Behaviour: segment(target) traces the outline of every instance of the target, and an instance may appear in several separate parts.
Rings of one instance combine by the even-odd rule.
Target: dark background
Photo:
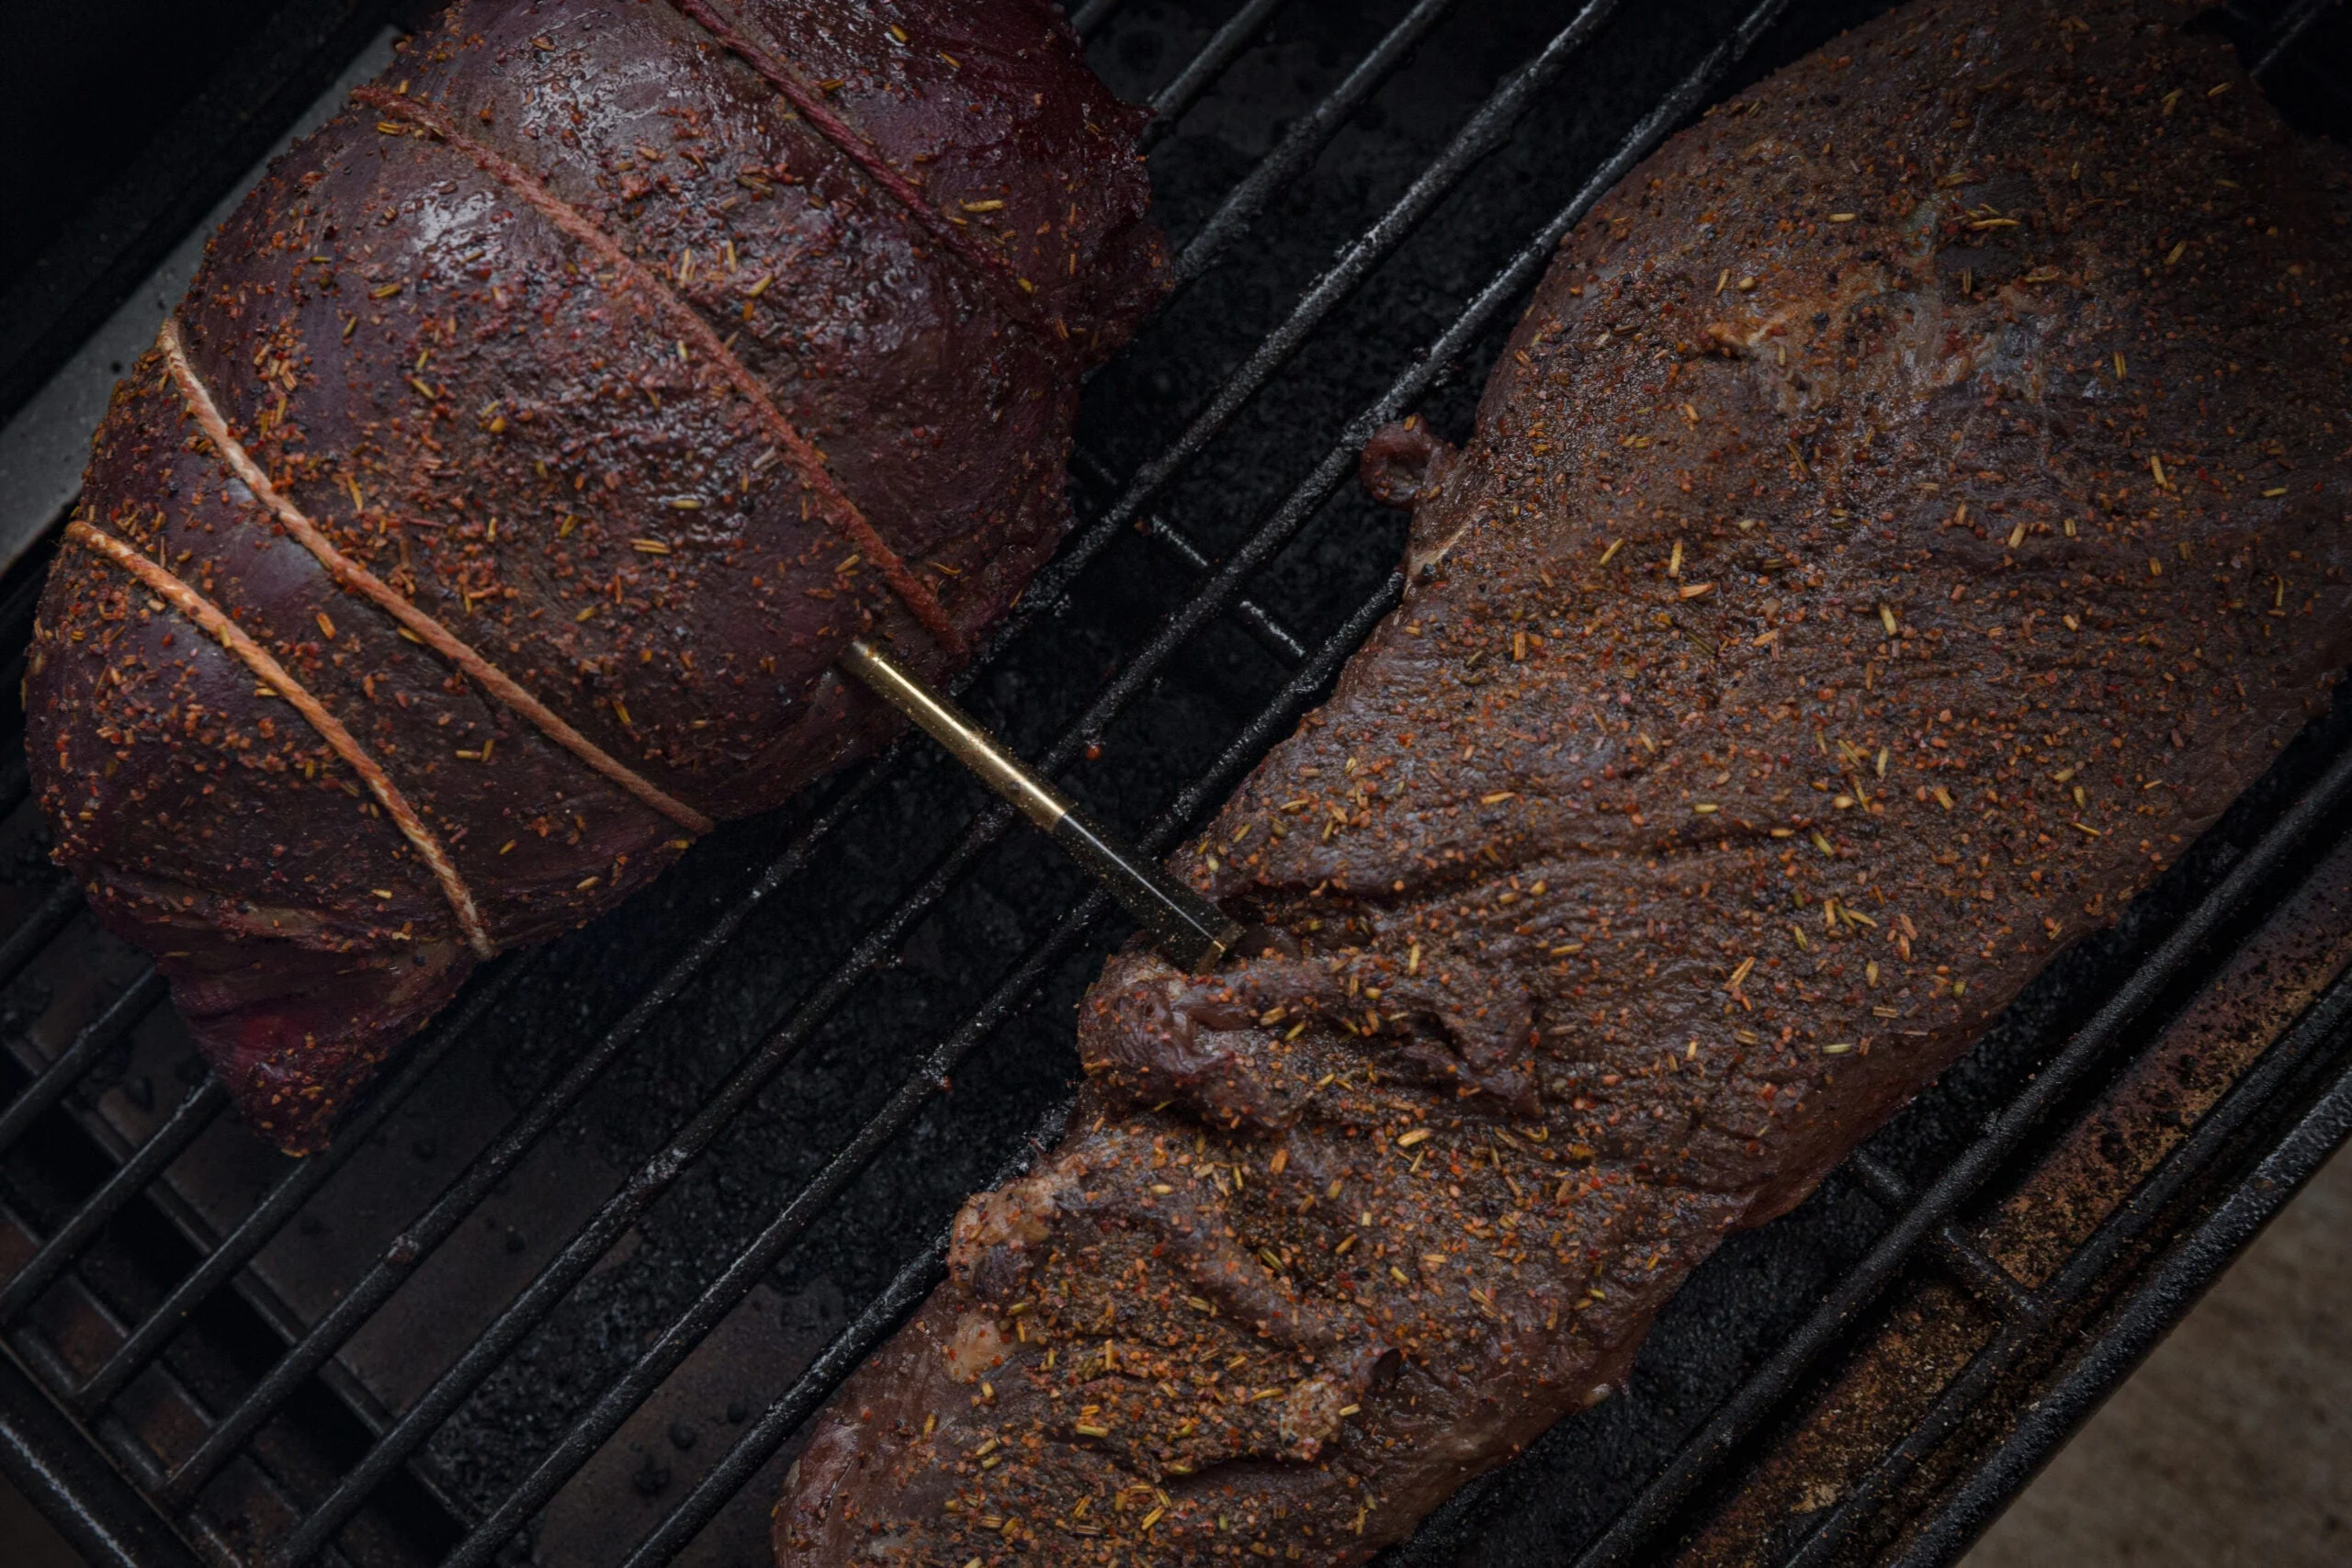
[[[7,6],[0,29],[0,146],[10,150],[0,169],[0,293],[8,290],[105,184],[121,174],[164,123],[185,107],[238,46],[245,42],[275,8],[267,0],[74,0],[65,4],[28,4]]]

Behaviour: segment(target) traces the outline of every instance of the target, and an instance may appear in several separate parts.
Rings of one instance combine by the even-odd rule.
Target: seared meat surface
[[[1972,1042],[2031,975],[2158,875],[2317,710],[2352,648],[2352,437],[2342,398],[2352,351],[2352,160],[2287,132],[2224,46],[2157,1],[1927,3],[1895,11],[1713,111],[1634,173],[1568,239],[1502,357],[1461,453],[1398,426],[1365,455],[1374,490],[1415,502],[1408,598],[1179,863],[1233,913],[1282,933],[1265,953],[1195,978],[1132,949],[1111,962],[1079,1019],[1085,1084],[1069,1134],[1030,1177],[971,1201],[958,1221],[949,1280],[822,1416],[775,1516],[782,1563],[1358,1562],[1403,1537],[1452,1489],[1620,1382],[1658,1307],[1727,1231],[1772,1219]]]
[[[714,821],[765,810],[888,731],[889,716],[829,670],[848,637],[879,634],[925,672],[946,672],[1003,613],[1067,527],[1063,471],[1080,373],[1121,342],[1157,297],[1161,257],[1132,139],[1140,120],[1087,72],[1069,27],[1045,0],[462,0],[337,118],[280,159],[223,229],[181,308],[117,391],[40,611],[28,689],[30,762],[59,849],[107,926],[153,953],[198,1041],[253,1122],[291,1150],[314,1146],[348,1093],[492,952],[571,929],[642,885]]]

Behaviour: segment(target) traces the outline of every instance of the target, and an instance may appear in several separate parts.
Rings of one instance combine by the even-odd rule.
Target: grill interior
[[[761,1564],[768,1510],[804,1417],[936,1278],[938,1234],[958,1202],[1050,1139],[1075,1079],[1071,1010],[1125,921],[1052,850],[918,739],[767,818],[729,825],[614,917],[486,971],[315,1159],[286,1161],[238,1127],[140,958],[99,934],[51,866],[11,738],[0,793],[0,1460],[99,1562]],[[1560,233],[1640,155],[1706,104],[1882,8],[1874,0],[1694,0],[1679,7],[1340,0],[1091,0],[1076,17],[1113,87],[1158,111],[1147,140],[1182,292],[1090,389],[1075,476],[1082,526],[958,694],[1102,820],[1164,850],[1286,731],[1396,594],[1403,522],[1356,494],[1353,452],[1376,423],[1415,410],[1461,435],[1487,364]],[[1673,1303],[1622,1396],[1562,1425],[1514,1464],[1467,1488],[1396,1557],[1401,1562],[1949,1562],[2352,1124],[2352,703],[2339,703],[2112,933],[2063,958],[1987,1041],[1784,1221],[1729,1243]],[[2293,0],[2214,14],[2300,124],[2345,134],[2352,28],[2341,7]],[[17,671],[44,562],[37,550],[0,587],[0,647]],[[302,68],[365,32],[343,12]]]

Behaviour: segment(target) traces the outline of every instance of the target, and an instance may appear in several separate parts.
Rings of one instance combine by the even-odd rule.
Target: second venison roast
[[[2168,0],[1918,0],[1724,104],[1633,173],[1566,240],[1497,367],[1462,452],[1396,427],[1365,454],[1367,479],[1413,506],[1408,598],[1180,863],[1200,888],[1277,934],[1264,953],[1201,978],[1133,949],[1114,958],[1080,1007],[1081,1091],[1066,1137],[1029,1176],[966,1206],[940,1291],[821,1415],[775,1517],[781,1563],[1350,1563],[1405,1537],[1449,1492],[1621,1383],[1658,1308],[1727,1232],[1771,1220],[1972,1043],[2030,976],[2160,874],[2319,709],[2352,649],[2351,158],[2289,132],[2220,39],[2186,31]]]
[[[573,928],[641,885],[715,822],[766,809],[889,730],[888,713],[830,671],[848,638],[883,636],[924,673],[948,672],[1005,610],[1067,528],[1064,469],[1080,374],[1121,343],[1159,296],[1162,261],[1134,141],[1141,115],[1110,97],[1047,0],[460,0],[339,116],[278,160],[216,238],[185,300],[115,394],[39,614],[27,690],[30,764],[58,849],[107,927],[153,953],[198,1043],[253,1123],[290,1151],[315,1147],[351,1090],[490,953]]]

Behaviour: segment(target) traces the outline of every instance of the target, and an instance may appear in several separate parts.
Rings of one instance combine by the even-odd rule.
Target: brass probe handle
[[[865,639],[854,639],[837,661],[840,667],[915,724],[1047,834],[1090,874],[1100,881],[1151,935],[1163,954],[1190,972],[1204,972],[1215,966],[1242,936],[1244,929],[1211,902],[1091,821],[947,698],[931,689]]]

